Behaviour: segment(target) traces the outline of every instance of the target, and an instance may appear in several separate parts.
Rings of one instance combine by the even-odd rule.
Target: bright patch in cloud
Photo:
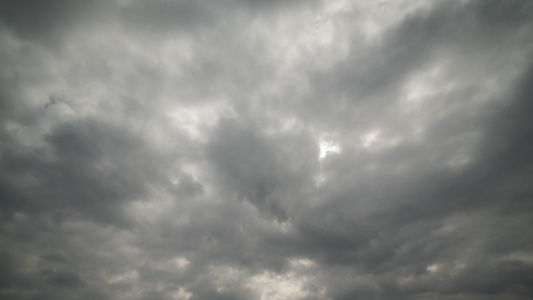
[[[333,153],[340,153],[340,148],[338,144],[331,141],[322,140],[319,144],[319,160],[323,159],[327,156]]]

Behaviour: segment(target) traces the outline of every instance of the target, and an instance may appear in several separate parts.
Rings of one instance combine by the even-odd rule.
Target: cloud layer
[[[338,300],[346,299],[530,299],[533,295],[533,190],[529,185],[533,178],[533,20],[533,5],[527,1],[279,1],[245,0],[200,1],[140,0],[92,1],[56,0],[52,1],[3,1],[0,5],[0,283],[1,299],[274,299]]]

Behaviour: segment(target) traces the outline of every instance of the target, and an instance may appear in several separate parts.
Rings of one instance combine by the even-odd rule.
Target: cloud
[[[400,1],[390,2],[357,1],[153,1],[119,0],[87,3],[76,1],[28,2],[6,1],[0,7],[0,212],[1,223],[0,297],[12,299],[465,299],[531,299],[533,248],[531,225],[532,105],[532,6],[526,1]]]

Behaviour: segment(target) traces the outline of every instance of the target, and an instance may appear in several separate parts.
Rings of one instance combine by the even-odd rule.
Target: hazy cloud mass
[[[487,299],[533,299],[533,1],[512,0],[383,0],[220,0],[206,1],[156,0],[3,0],[0,9],[0,299],[218,300]]]

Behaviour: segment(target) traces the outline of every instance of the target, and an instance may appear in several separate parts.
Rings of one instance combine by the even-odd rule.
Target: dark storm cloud
[[[77,27],[83,23],[92,22],[101,17],[110,6],[104,1],[91,1],[91,2],[72,0],[55,0],[51,1],[3,1],[0,5],[0,23],[14,32],[24,38],[38,41],[53,47],[53,43],[62,42],[62,39],[69,34],[73,27]]]
[[[533,123],[529,119],[533,112],[531,16],[533,6],[526,1],[476,1],[367,3],[356,1],[121,1],[103,2],[63,1],[5,1],[1,4],[0,71],[0,255],[0,299],[404,299],[527,299],[533,295],[532,194]]]
[[[522,117],[530,111],[529,91],[530,71],[526,70],[505,96],[510,103],[505,109],[482,116],[470,116],[470,120],[464,120],[459,110],[444,121],[426,125],[427,135],[422,148],[409,145],[408,152],[401,151],[403,144],[391,150],[395,165],[387,165],[388,157],[378,154],[377,163],[384,166],[371,175],[380,191],[372,191],[368,181],[355,188],[343,187],[343,193],[324,207],[317,209],[314,218],[307,218],[301,223],[303,231],[309,238],[327,261],[360,268],[374,275],[374,283],[383,294],[395,297],[407,292],[406,296],[425,293],[446,294],[469,293],[482,295],[516,293],[516,297],[529,294],[530,279],[526,275],[531,265],[514,261],[503,261],[481,271],[475,261],[488,261],[492,257],[500,257],[515,251],[529,251],[531,240],[526,236],[530,226],[530,210],[525,202],[531,197],[525,182],[519,179],[512,188],[520,193],[510,192],[494,194],[495,187],[508,180],[515,181],[516,177],[509,175],[516,172],[528,179],[531,159],[528,142],[531,138],[530,124]],[[409,181],[397,177],[396,167],[399,162],[412,161],[413,154],[421,164],[427,154],[435,155],[446,151],[446,144],[436,148],[442,138],[452,141],[451,137],[471,130],[472,123],[483,129],[483,137],[476,147],[476,158],[459,172],[444,169],[440,166],[431,167],[435,161],[427,161],[426,166],[419,165]],[[480,33],[490,30],[496,34],[503,32],[508,22],[494,23],[490,18],[502,19],[515,11],[518,19],[524,13],[525,3],[517,2],[502,8],[499,15],[484,2],[471,4],[465,8],[468,13],[449,9],[437,8],[425,19],[443,28],[460,25],[465,16],[477,16],[481,22]],[[394,272],[396,276],[422,276],[428,273],[427,267],[433,261],[441,261],[445,264],[450,264],[467,249],[471,247],[472,239],[483,245],[477,253],[481,258],[471,259],[472,266],[468,265],[454,277],[448,277],[446,288],[435,287],[428,278],[427,285],[422,283],[414,290],[405,290],[392,280],[390,272]],[[419,61],[428,57],[415,53],[433,42],[449,39],[450,33],[441,34],[426,24],[418,28],[426,32],[418,44],[399,37],[396,41],[406,41],[405,48],[398,56],[398,64],[391,66],[393,73],[383,73],[391,80],[377,80],[375,92],[384,93],[388,86],[400,84],[406,77],[393,74],[395,66],[403,73],[417,67],[413,61],[403,65],[404,60],[412,57]],[[483,220],[472,220],[461,233],[431,237],[446,220],[462,214],[479,215]],[[356,78],[372,81],[372,69],[363,76],[354,78],[350,73],[329,74],[329,78],[353,81],[351,84],[343,83],[347,88],[362,92],[366,88],[372,89],[372,84],[362,84]],[[366,208],[358,204],[365,198],[372,198],[385,204],[381,209],[355,221],[350,217],[361,213],[349,208],[356,206],[359,211]],[[345,295],[335,294],[334,298],[373,297],[374,293],[356,288]],[[416,16],[400,26],[399,35],[412,33],[411,37],[417,37],[416,30],[406,30],[421,20]],[[519,211],[510,214],[501,207],[513,207],[519,204],[524,217],[518,217]],[[514,34],[532,25],[519,23],[521,27],[513,29]],[[368,97],[373,98],[371,94],[355,94],[360,101]],[[492,57],[505,60],[505,54],[498,52]],[[351,162],[353,169],[362,167],[361,162]],[[343,171],[342,176],[360,176],[356,170],[354,175]],[[497,244],[513,244],[509,247],[493,248]],[[333,215],[325,214],[328,208],[337,210]],[[454,24],[449,26],[442,19],[443,15]],[[497,279],[488,274],[507,274]],[[465,278],[488,278],[477,282]],[[349,154],[341,154],[338,159],[350,158]],[[402,47],[383,48],[390,52]],[[351,70],[342,64],[339,70]],[[512,110],[516,113],[512,119],[508,116]],[[394,204],[383,199],[393,197]],[[348,181],[357,184],[358,177]],[[512,264],[516,269],[507,273]],[[454,39],[443,46],[453,45]],[[334,93],[344,90],[338,86]],[[332,185],[337,185],[344,180],[340,179]],[[327,83],[318,90],[326,90]],[[388,103],[395,99],[388,95]],[[511,226],[502,229],[502,223]],[[378,124],[390,121],[373,121]],[[506,232],[504,241],[501,232]],[[432,46],[434,52],[439,46]],[[355,95],[348,89],[348,94]]]
[[[118,224],[127,222],[122,215],[123,204],[128,201],[142,200],[144,187],[148,183],[145,178],[157,177],[157,161],[153,157],[145,156],[142,142],[125,130],[116,129],[111,125],[103,126],[92,121],[61,125],[45,138],[52,146],[58,161],[46,161],[36,156],[5,152],[3,154],[2,169],[10,175],[29,175],[36,183],[33,188],[13,188],[11,194],[4,198],[15,210],[32,211],[37,212],[42,211],[57,210],[58,220],[71,209],[78,213],[104,221]],[[10,183],[4,183],[8,188]]]
[[[234,189],[238,197],[252,203],[259,211],[267,216],[272,216],[281,221],[287,221],[289,214],[289,207],[283,202],[290,199],[294,201],[301,189],[307,185],[313,182],[309,175],[313,173],[317,166],[315,162],[317,154],[316,147],[312,140],[296,135],[288,136],[278,135],[273,140],[257,129],[253,121],[246,123],[241,123],[230,120],[224,120],[218,126],[217,131],[213,133],[213,139],[208,147],[208,151],[222,181],[221,185],[225,188]],[[291,166],[290,161],[302,160],[297,164]],[[300,145],[295,143],[308,143]]]
[[[172,35],[178,33],[183,30],[185,32],[198,26],[214,26],[213,22],[217,20],[216,12],[216,8],[203,1],[171,1],[163,0],[161,1],[134,1],[129,5],[126,6],[123,16],[127,25],[136,27],[141,30],[145,30],[151,34],[167,34]]]
[[[78,274],[60,271],[56,272],[45,270],[43,270],[42,274],[49,278],[47,283],[61,287],[74,289],[79,287],[83,285],[84,283]]]

